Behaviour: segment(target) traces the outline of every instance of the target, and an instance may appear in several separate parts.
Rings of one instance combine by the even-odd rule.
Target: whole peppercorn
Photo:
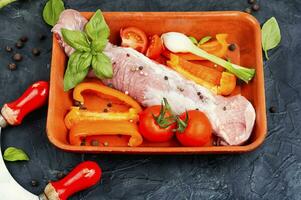
[[[236,45],[232,43],[232,44],[229,45],[228,48],[230,51],[234,51],[236,49]]]
[[[34,48],[32,49],[32,53],[35,57],[36,56],[40,55],[41,52],[40,51],[38,48]]]
[[[26,36],[22,36],[20,39],[20,41],[24,43],[28,41],[28,37]]]
[[[23,48],[24,44],[22,41],[18,40],[15,45],[18,49],[19,49]]]
[[[270,113],[275,113],[276,111],[276,107],[272,106],[269,108]]]
[[[249,14],[251,14],[252,13],[252,9],[251,8],[247,8],[243,11]]]
[[[13,60],[18,61],[18,62],[22,60],[23,58],[21,54],[19,53],[17,53],[13,55]]]
[[[35,180],[31,180],[31,186],[33,187],[37,187],[39,184],[39,182]]]
[[[256,3],[256,0],[248,0],[249,5],[250,4],[252,4]]]
[[[13,48],[9,46],[6,46],[5,49],[7,52],[12,52],[13,50]]]
[[[254,11],[258,11],[260,8],[259,4],[255,4],[253,5],[252,6],[252,10]]]
[[[15,63],[11,63],[7,65],[9,66],[8,67],[11,71],[16,70],[17,66]]]

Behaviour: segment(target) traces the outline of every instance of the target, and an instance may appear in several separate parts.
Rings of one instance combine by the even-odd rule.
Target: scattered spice
[[[130,54],[127,53],[126,56],[129,57],[130,57]]]
[[[41,52],[40,49],[36,48],[33,48],[32,50],[32,54],[35,56],[39,56]]]
[[[15,45],[18,49],[19,49],[23,48],[24,44],[21,40],[18,40]]]
[[[199,97],[202,101],[203,97],[204,99],[203,95],[199,95]]]
[[[23,58],[21,54],[19,53],[17,53],[13,55],[13,60],[17,61],[21,61]]]
[[[103,145],[105,146],[109,146],[109,143],[108,142],[104,142]]]
[[[99,146],[99,141],[97,140],[92,140],[91,143],[92,146]]]
[[[12,52],[13,50],[13,48],[9,46],[6,46],[5,49],[7,52]]]
[[[22,36],[20,39],[20,41],[24,43],[28,41],[28,37],[26,36]]]
[[[108,109],[106,108],[102,111],[106,113],[107,111],[108,113]]]
[[[66,175],[62,172],[58,172],[56,176],[57,176],[58,179],[61,179]]]
[[[177,89],[181,92],[185,91],[184,90],[184,89],[178,86]]]
[[[249,14],[251,14],[252,13],[252,9],[251,8],[247,8],[243,11]]]
[[[15,63],[10,63],[8,66],[8,67],[11,71],[16,70],[17,66]]]
[[[226,111],[226,106],[225,107],[224,105],[223,110]]]
[[[31,186],[33,187],[37,187],[39,184],[39,182],[35,180],[31,180]]]
[[[166,76],[164,76],[164,80],[168,80],[168,77]]]
[[[197,95],[200,96],[201,94],[201,92],[197,92]]]
[[[269,108],[270,113],[275,113],[276,111],[276,107],[272,106]]]
[[[110,101],[107,105],[108,107],[112,107],[112,103]]]
[[[257,12],[260,8],[259,4],[256,4],[252,5],[252,10],[256,12],[256,10]]]
[[[41,40],[41,41],[46,39],[48,37],[46,35],[42,34],[39,35],[39,40]]]
[[[139,66],[139,70],[143,70],[143,66]]]
[[[232,43],[232,44],[229,45],[228,48],[230,51],[234,51],[236,49],[236,45]]]
[[[198,111],[200,109],[198,108],[194,109]]]

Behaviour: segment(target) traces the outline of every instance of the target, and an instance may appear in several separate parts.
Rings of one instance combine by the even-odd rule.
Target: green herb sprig
[[[271,17],[270,19],[266,21],[262,27],[261,34],[262,32],[262,47],[265,54],[265,56],[267,60],[269,59],[268,54],[268,50],[275,48],[280,42],[281,40],[281,34],[279,26],[275,17]]]
[[[13,147],[9,147],[4,151],[3,158],[4,160],[9,161],[24,161],[22,160],[28,161],[29,159],[28,155],[21,149]]]
[[[97,10],[90,20],[86,25],[84,31],[77,31],[65,29],[61,30],[64,41],[69,45],[75,49],[75,51],[69,58],[67,68],[64,77],[64,90],[67,91],[73,88],[78,84],[83,81],[88,73],[90,66],[92,66],[94,72],[97,77],[101,79],[111,78],[113,74],[112,68],[112,64],[110,58],[105,55],[102,51],[106,47],[110,33],[109,27],[106,23],[100,10]]]

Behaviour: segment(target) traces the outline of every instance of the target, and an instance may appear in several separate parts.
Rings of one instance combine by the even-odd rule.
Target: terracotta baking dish
[[[256,75],[251,83],[242,87],[241,94],[250,100],[255,108],[257,116],[252,135],[247,144],[240,146],[214,146],[210,145],[205,147],[181,147],[175,140],[171,142],[163,144],[154,144],[144,143],[139,147],[127,147],[126,142],[112,136],[106,139],[110,145],[106,147],[102,146],[73,146],[68,143],[68,132],[64,124],[64,118],[69,109],[72,104],[71,93],[65,93],[63,90],[63,79],[67,58],[54,37],[53,39],[52,58],[50,85],[50,91],[49,106],[47,124],[47,134],[49,139],[54,145],[63,150],[79,152],[110,153],[149,154],[196,154],[229,153],[239,153],[252,151],[262,143],[265,137],[267,129],[264,87],[264,80],[262,58],[260,30],[260,26],[257,20],[250,15],[241,12],[231,11],[229,12],[110,12],[104,13],[105,18],[111,30],[111,34],[110,41],[116,44],[118,41],[119,31],[121,27],[134,26],[139,27],[149,34],[159,34],[170,31],[176,31],[195,36],[199,38],[203,36],[212,35],[219,33],[228,33],[230,37],[228,42],[235,42],[240,48],[240,64],[243,66],[251,66],[256,68]],[[91,17],[92,13],[81,13],[87,18]]]

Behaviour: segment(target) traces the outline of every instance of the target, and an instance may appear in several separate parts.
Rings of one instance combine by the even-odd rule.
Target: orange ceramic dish
[[[256,111],[256,119],[253,131],[251,137],[245,145],[239,146],[213,146],[209,144],[203,147],[183,147],[175,140],[165,143],[156,144],[145,142],[140,147],[127,147],[128,137],[104,136],[100,140],[109,142],[110,146],[74,146],[69,144],[68,137],[68,131],[64,123],[64,119],[72,104],[72,93],[63,91],[63,79],[67,58],[55,38],[53,38],[52,59],[50,85],[50,90],[49,105],[47,123],[47,134],[49,139],[54,145],[63,150],[79,152],[110,153],[147,154],[201,154],[224,153],[239,153],[252,151],[260,145],[264,140],[267,131],[264,84],[260,30],[260,26],[257,20],[250,15],[240,12],[231,11],[229,12],[110,12],[104,13],[105,18],[110,28],[111,32],[110,41],[116,44],[119,38],[119,31],[122,27],[135,26],[142,29],[149,35],[160,34],[171,31],[180,32],[199,38],[203,36],[212,35],[219,33],[225,33],[229,34],[228,43],[237,43],[240,48],[240,64],[243,66],[253,66],[256,70],[256,74],[253,80],[248,84],[244,84],[238,91],[252,103]],[[86,18],[90,18],[93,13],[82,13]]]

